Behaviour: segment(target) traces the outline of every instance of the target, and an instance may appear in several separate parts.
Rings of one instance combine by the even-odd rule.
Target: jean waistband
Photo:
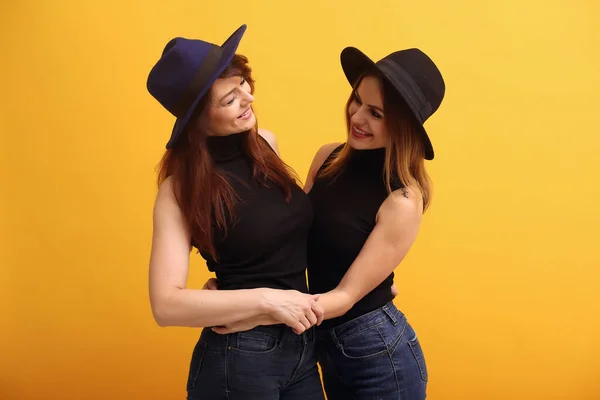
[[[294,343],[307,344],[316,340],[314,326],[301,334],[297,334],[289,327],[283,324],[278,325],[258,326],[250,330],[227,334],[219,334],[213,331],[209,328],[204,328],[201,338],[212,348],[226,347],[230,343],[235,342],[240,335],[264,335],[272,337],[281,347],[286,343],[292,344]]]
[[[293,332],[292,328],[284,324],[279,324],[275,325],[258,326],[247,332],[256,332],[271,336],[281,341],[305,342],[315,337],[315,331],[314,327],[312,327],[300,334],[297,334]]]
[[[384,321],[390,321],[395,325],[400,324],[405,317],[403,313],[395,306],[393,302],[389,302],[381,307],[329,329],[320,329],[318,326],[316,332],[318,337],[328,337],[332,334],[339,338],[346,336],[349,336]]]

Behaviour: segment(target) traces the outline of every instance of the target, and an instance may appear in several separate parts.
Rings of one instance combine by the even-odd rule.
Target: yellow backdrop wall
[[[594,1],[401,1],[395,0],[274,2],[268,0],[208,2],[178,0],[134,2],[108,0],[99,2],[29,0],[0,5],[2,101],[0,112],[2,179],[0,261],[0,398],[5,400],[46,399],[183,399],[188,361],[200,329],[158,328],[151,317],[146,288],[156,167],[174,121],[145,90],[146,75],[169,38],[179,35],[221,42],[242,23],[249,25],[239,51],[249,57],[257,80],[256,107],[260,125],[276,133],[284,159],[304,177],[315,152],[322,143],[344,139],[343,105],[350,91],[339,65],[339,53],[347,44],[359,47],[377,59],[399,48],[418,46],[431,55],[443,72],[447,83],[447,99],[428,125],[438,155],[428,166],[435,183],[435,199],[411,254],[397,270],[400,294],[396,301],[418,331],[428,361],[431,399],[599,399],[600,338],[600,282],[598,153],[600,149],[598,95],[600,91],[600,6]],[[209,276],[200,257],[194,254],[189,285],[199,287]]]

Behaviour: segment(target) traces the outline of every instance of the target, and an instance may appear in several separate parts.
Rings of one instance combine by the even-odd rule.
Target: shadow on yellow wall
[[[183,399],[188,360],[199,329],[158,328],[151,318],[147,293],[147,273],[156,167],[174,120],[145,91],[145,77],[168,39],[177,35],[198,37],[220,43],[233,28],[247,22],[249,28],[239,50],[249,57],[257,79],[257,112],[261,126],[276,132],[284,158],[304,177],[315,150],[324,143],[344,139],[343,104],[350,92],[338,62],[342,47],[353,44],[377,59],[396,49],[417,46],[431,55],[444,73],[447,84],[447,99],[429,125],[437,155],[429,166],[435,185],[434,201],[419,238],[407,260],[397,270],[398,304],[419,332],[430,369],[430,399],[599,399],[600,338],[600,255],[597,243],[600,223],[598,175],[600,142],[597,95],[600,91],[600,6],[592,1],[416,2],[393,1],[285,2],[144,2],[79,2],[70,0],[56,3],[38,1],[0,5],[3,97],[0,112],[2,167],[0,290],[0,398],[4,400],[47,399]],[[189,285],[199,287],[209,275],[200,257],[194,254]]]

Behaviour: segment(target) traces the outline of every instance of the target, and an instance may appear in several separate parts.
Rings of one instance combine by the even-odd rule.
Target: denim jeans
[[[318,371],[314,328],[300,335],[294,334],[290,328],[280,325],[260,326],[248,331],[224,335],[217,334],[208,328],[204,329],[193,351],[187,384],[187,400],[259,400],[324,400],[324,395]]]
[[[317,328],[317,347],[319,362],[321,366],[326,394],[329,400],[421,400],[426,398],[426,388],[428,377],[424,356],[418,338],[404,315],[390,302],[382,307],[328,330]]]

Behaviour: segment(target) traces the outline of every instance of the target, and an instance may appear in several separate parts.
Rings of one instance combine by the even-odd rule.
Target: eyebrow
[[[384,113],[384,110],[381,108],[380,107],[369,104],[366,105],[370,107],[371,108],[380,111],[382,113]],[[362,102],[362,101],[357,91],[355,89],[354,93],[358,100]]]
[[[233,93],[238,87],[234,87],[234,88],[223,96],[222,95],[221,99],[218,101],[221,102],[227,97]],[[242,76],[241,79],[240,84],[246,79]]]

